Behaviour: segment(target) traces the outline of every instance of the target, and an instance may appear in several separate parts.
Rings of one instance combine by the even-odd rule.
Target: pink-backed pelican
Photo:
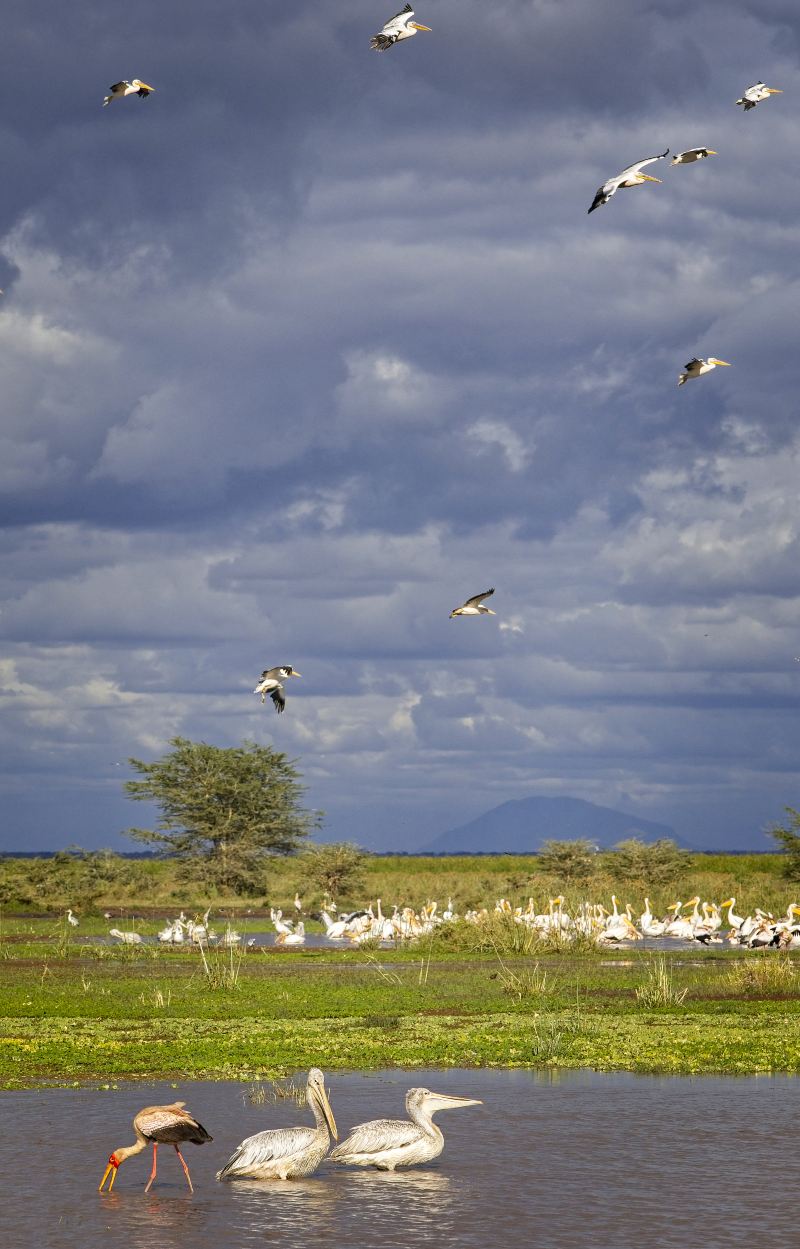
[[[693,163],[713,155],[717,155],[717,152],[706,147],[698,147],[684,151],[673,156],[671,165]]]
[[[730,367],[730,363],[713,357],[703,358],[699,358],[695,357],[686,364],[683,371],[679,376],[678,385],[681,386],[688,380],[699,377],[711,371],[718,366]]]
[[[404,9],[389,20],[378,34],[372,37],[370,46],[373,50],[386,51],[398,42],[414,36],[418,31],[428,31],[432,29],[414,21],[414,11],[411,4],[407,3]]]
[[[259,683],[252,692],[261,694],[262,705],[265,701],[268,693],[278,713],[282,713],[285,709],[286,701],[283,685],[283,681],[291,677],[301,677],[300,673],[293,669],[291,665],[285,665],[262,671]]]
[[[103,106],[108,106],[113,100],[123,98],[134,94],[143,99],[156,89],[137,78],[132,80],[123,80],[112,85],[104,99]]]
[[[670,153],[668,148],[662,154],[641,160],[623,170],[620,174],[606,181],[598,190],[587,213],[591,213],[597,208],[607,203],[614,194],[621,188],[628,188],[636,186],[648,181],[659,183],[661,180],[641,172],[644,167],[659,160],[663,159]]]
[[[743,107],[744,112],[748,111],[764,100],[768,99],[770,95],[783,93],[781,89],[769,88],[762,82],[758,82],[747,89],[739,99],[735,103]]]
[[[364,1167],[373,1166],[381,1170],[394,1171],[397,1166],[406,1166],[429,1161],[439,1156],[444,1147],[443,1133],[433,1121],[433,1115],[440,1110],[478,1105],[482,1104],[479,1100],[439,1094],[424,1088],[412,1088],[406,1093],[405,1106],[410,1120],[377,1120],[358,1125],[331,1153],[331,1160],[344,1164]]]
[[[318,1167],[328,1151],[331,1136],[337,1140],[337,1127],[324,1085],[324,1076],[321,1070],[314,1068],[308,1072],[306,1099],[315,1119],[315,1128],[304,1127],[279,1129],[263,1131],[245,1139],[217,1175],[217,1180],[253,1179],[294,1179],[312,1174]]]
[[[474,616],[484,614],[496,615],[494,611],[484,605],[483,600],[494,594],[495,590],[492,587],[490,590],[474,596],[468,599],[460,606],[452,610],[450,614],[450,619],[459,616]]]

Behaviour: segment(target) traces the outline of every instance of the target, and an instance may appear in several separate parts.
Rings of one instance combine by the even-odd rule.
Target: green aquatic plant
[[[665,957],[658,956],[651,960],[647,968],[645,983],[637,987],[635,991],[636,1000],[643,1006],[650,1008],[655,1007],[683,1006],[688,992],[688,987],[679,990],[675,987],[673,973]]]
[[[735,963],[725,975],[725,988],[733,994],[758,996],[763,994],[792,992],[796,985],[796,965],[790,956],[770,951],[765,951],[757,956],[743,959]]]

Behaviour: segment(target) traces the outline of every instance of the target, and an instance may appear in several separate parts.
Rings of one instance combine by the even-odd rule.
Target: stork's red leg
[[[152,1170],[147,1184],[144,1192],[148,1192],[156,1176],[157,1166],[157,1154],[158,1142],[153,1142],[153,1159]]]
[[[193,1192],[193,1187],[188,1167],[177,1144],[175,1144],[174,1147],[179,1158],[185,1174],[190,1191]]]

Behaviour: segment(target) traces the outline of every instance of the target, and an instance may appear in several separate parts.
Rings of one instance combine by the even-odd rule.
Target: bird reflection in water
[[[129,1249],[152,1249],[155,1244],[161,1249],[185,1249],[187,1234],[191,1237],[193,1243],[201,1243],[207,1235],[209,1213],[200,1203],[194,1202],[188,1192],[179,1191],[165,1195],[151,1192],[144,1197],[138,1192],[113,1192],[104,1200],[103,1210],[115,1232]]]

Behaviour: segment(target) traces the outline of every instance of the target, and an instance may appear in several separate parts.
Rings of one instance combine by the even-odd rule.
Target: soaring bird
[[[669,153],[669,148],[665,152],[653,157],[644,159],[624,169],[621,173],[605,182],[597,191],[591,206],[588,210],[589,214],[599,207],[607,203],[619,188],[628,188],[639,185],[647,181],[660,182],[661,180],[641,172],[644,167],[659,160],[664,159]]]
[[[404,9],[389,20],[378,34],[372,37],[370,46],[373,50],[386,51],[398,42],[414,36],[418,31],[428,31],[432,29],[414,21],[414,11],[411,4],[407,3]]]
[[[783,93],[781,89],[769,88],[762,82],[758,82],[747,89],[743,94],[736,102],[736,104],[742,106],[745,112],[753,108],[762,101],[768,99],[770,95]]]
[[[283,685],[283,681],[291,677],[298,677],[302,675],[288,664],[263,671],[259,683],[255,688],[253,692],[261,694],[262,705],[265,701],[268,693],[278,713],[282,713],[285,709],[286,701]]]
[[[111,86],[109,94],[104,97],[103,106],[108,106],[113,100],[123,98],[130,95],[136,95],[140,98],[145,98],[155,89],[135,77],[133,80],[123,80]]]
[[[483,604],[483,600],[494,594],[495,590],[492,587],[490,590],[474,596],[466,600],[464,604],[451,611],[450,618],[458,616],[471,616],[485,614],[490,614],[495,615],[496,613]]]
[[[443,1133],[433,1121],[433,1116],[438,1110],[480,1105],[478,1100],[438,1094],[423,1088],[412,1088],[406,1093],[405,1106],[410,1120],[376,1120],[359,1125],[331,1152],[331,1160],[347,1165],[372,1166],[382,1170],[394,1171],[397,1166],[405,1166],[432,1160],[440,1154],[444,1147]]]
[[[308,1073],[306,1097],[315,1119],[316,1127],[287,1128],[263,1131],[245,1139],[217,1175],[217,1180],[250,1179],[291,1179],[313,1174],[328,1151],[331,1136],[337,1140],[336,1122],[325,1090],[323,1072],[313,1067]]]
[[[706,147],[698,147],[684,151],[673,156],[671,165],[691,163],[704,159],[712,155],[717,155],[717,152]]]
[[[683,371],[679,376],[678,385],[681,386],[688,380],[702,376],[718,366],[730,367],[730,363],[713,357],[703,358],[699,358],[695,357],[686,364]]]
[[[156,1176],[158,1144],[172,1144],[176,1150],[185,1174],[189,1188],[193,1193],[193,1188],[188,1168],[180,1150],[180,1143],[187,1141],[199,1145],[213,1139],[202,1125],[184,1108],[185,1103],[177,1102],[167,1106],[153,1106],[142,1109],[134,1118],[133,1125],[137,1140],[134,1145],[117,1149],[111,1154],[98,1191],[102,1191],[107,1177],[111,1175],[108,1193],[112,1190],[118,1168],[124,1160],[143,1151],[149,1143],[153,1143],[153,1159],[152,1170],[145,1189],[148,1192]]]

